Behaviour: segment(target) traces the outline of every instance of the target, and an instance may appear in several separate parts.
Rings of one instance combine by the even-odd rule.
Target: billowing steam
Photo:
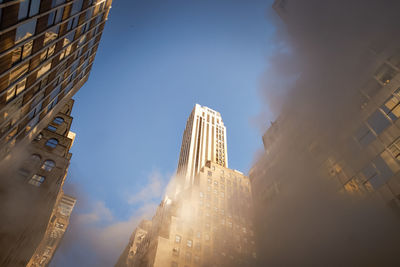
[[[275,195],[267,200],[268,191],[254,197],[264,200],[258,208],[257,225],[259,229],[259,258],[261,266],[400,266],[400,257],[397,249],[400,240],[399,219],[393,211],[372,196],[368,198],[339,192],[341,187],[329,174],[323,162],[331,157],[337,160],[354,148],[345,144],[357,128],[363,118],[362,105],[368,100],[368,94],[363,96],[359,91],[366,87],[381,63],[400,47],[400,2],[393,0],[324,0],[282,0],[282,20],[272,11],[268,13],[268,18],[276,27],[275,50],[268,62],[269,66],[263,78],[262,92],[267,101],[267,107],[272,109],[277,119],[275,126],[277,130],[276,139],[270,142],[267,153],[259,162],[259,173],[264,173],[260,179],[267,188],[275,187]],[[359,159],[347,159],[350,165]]]

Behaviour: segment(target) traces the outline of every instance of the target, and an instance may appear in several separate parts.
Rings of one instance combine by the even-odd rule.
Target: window
[[[12,65],[14,65],[18,63],[24,59],[31,54],[33,41],[30,41],[25,44],[16,48],[12,51],[9,53],[12,53],[11,57],[12,63]]]
[[[208,176],[212,176],[212,172],[210,171],[208,171]]]
[[[36,136],[35,140],[38,141],[40,141],[42,139],[43,135],[40,133]]]
[[[72,6],[70,15],[72,16],[73,15],[79,12],[80,10],[81,12],[83,1],[84,0],[78,0],[74,2]]]
[[[50,59],[49,61],[48,61],[42,65],[42,66],[37,73],[37,79],[38,79],[44,74],[48,71],[50,70],[52,63]]]
[[[61,125],[64,121],[64,119],[60,117],[57,117],[52,121],[58,125]]]
[[[58,145],[58,140],[54,138],[49,139],[46,143],[46,147],[47,146],[54,148]]]
[[[200,242],[196,242],[195,245],[195,250],[200,251],[201,249],[201,243]]]
[[[65,0],[52,0],[52,4],[51,7],[53,8],[60,5],[65,3]]]
[[[31,157],[32,162],[35,164],[41,161],[41,159],[40,155],[36,154],[32,154]]]
[[[27,178],[29,175],[29,171],[24,169],[20,169],[19,168],[18,173],[22,178]]]
[[[9,77],[9,82],[10,84],[13,83],[23,76],[23,75],[27,73],[29,65],[29,62],[26,62],[24,63],[16,68],[17,69],[12,70]]]
[[[176,247],[172,249],[172,252],[173,256],[179,256],[179,254],[180,248],[178,247]]]
[[[76,28],[76,25],[77,27],[79,17],[75,17],[71,19],[68,22],[67,27],[67,31],[69,31],[75,28]]]
[[[19,26],[16,31],[15,39],[15,43],[21,42],[21,41],[26,39],[33,35],[34,35],[36,26],[36,19],[32,20],[31,20]]]
[[[191,248],[193,243],[193,241],[189,239],[187,241],[187,247]]]
[[[171,264],[171,267],[178,267],[178,263],[173,261]]]
[[[48,125],[47,129],[51,131],[56,132],[57,128],[51,125]]]
[[[58,23],[61,22],[64,9],[65,8],[60,8],[50,13],[49,14],[47,26],[49,27]]]
[[[18,20],[22,20],[28,17],[31,17],[39,13],[40,0],[25,0],[20,2],[18,16]]]
[[[14,97],[18,95],[22,92],[24,91],[26,84],[26,80],[27,80],[26,78],[24,79],[13,86],[9,89],[8,89],[6,97],[6,102],[8,102],[14,98]]]
[[[186,252],[185,256],[185,260],[189,262],[191,261],[191,256],[193,255],[189,252]]]
[[[371,131],[364,123],[357,131],[355,135],[356,140],[364,147],[365,147],[373,141],[374,141],[376,137]]]
[[[398,118],[400,117],[400,107],[399,103],[400,103],[399,99],[395,96],[393,96],[391,97],[385,101],[385,104],[381,106],[381,110],[383,110],[387,116],[388,115],[393,122],[394,121]]]
[[[54,44],[47,49],[42,52],[40,56],[40,62],[42,62],[49,58],[50,57],[54,54],[55,48],[56,45]]]
[[[380,110],[378,110],[374,112],[367,120],[368,123],[375,132],[378,135],[384,131],[390,124],[389,120],[384,116]]]
[[[35,176],[34,174],[30,180],[29,179],[29,184],[39,187],[44,182],[45,178],[46,177],[42,176],[35,174]]]
[[[181,241],[181,236],[177,235],[176,235],[175,239],[175,243],[180,243]]]

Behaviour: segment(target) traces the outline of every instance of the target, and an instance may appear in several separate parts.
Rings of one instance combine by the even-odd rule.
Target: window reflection
[[[15,43],[21,42],[22,41],[28,38],[34,34],[35,32],[36,25],[37,19],[33,19],[35,20],[31,20],[19,26],[16,31],[15,39]]]

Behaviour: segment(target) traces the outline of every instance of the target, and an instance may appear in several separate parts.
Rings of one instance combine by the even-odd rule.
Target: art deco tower
[[[226,140],[226,129],[223,123],[220,113],[207,107],[196,104],[187,121],[183,136],[179,160],[178,165],[177,174],[182,181],[184,188],[187,188],[193,184],[195,176],[201,168],[205,166],[206,162],[210,161],[228,169],[228,160]]]
[[[227,168],[226,137],[226,130],[219,113],[206,107],[202,107],[196,104],[188,119],[184,133],[176,178],[172,180],[172,184],[177,183],[179,188],[173,196],[167,194],[159,206],[151,221],[143,220],[131,236],[129,243],[118,260],[116,267],[132,266],[139,267],[219,266],[254,266],[256,255],[252,218],[253,212],[251,189],[249,178],[238,171]]]

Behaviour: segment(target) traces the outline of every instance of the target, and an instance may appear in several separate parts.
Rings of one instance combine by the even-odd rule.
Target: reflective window
[[[63,123],[64,121],[64,119],[60,117],[56,117],[53,121],[55,123],[59,125]]]
[[[60,26],[57,26],[50,29],[47,29],[44,36],[45,36],[43,43],[43,47],[44,46],[57,38],[59,33]]]
[[[65,3],[65,0],[52,0],[52,6],[51,4],[52,8],[60,5]]]
[[[367,120],[368,123],[375,132],[378,135],[384,131],[390,124],[389,120],[384,116],[380,110],[378,110],[374,112]]]
[[[39,13],[40,0],[22,0],[19,5],[18,20],[21,20],[27,18],[28,16],[31,17]]]
[[[31,20],[19,26],[16,31],[15,39],[15,43],[21,42],[21,41],[26,39],[34,35],[36,26],[36,19],[32,20]]]
[[[57,128],[51,125],[48,125],[47,129],[54,132],[58,129]]]
[[[83,1],[84,0],[78,0],[74,2],[72,6],[70,15],[72,16],[73,15],[79,12],[80,10],[81,12]]]
[[[26,84],[26,80],[27,80],[26,78],[24,79],[10,88],[11,89],[8,89],[6,97],[6,102],[7,102],[11,101],[14,97],[18,95],[22,92],[24,91]]]
[[[50,59],[48,62],[44,63],[37,73],[37,79],[39,78],[48,71],[50,70],[52,63]]]
[[[47,171],[51,171],[55,166],[55,162],[51,160],[46,160],[43,164],[41,168]]]
[[[39,187],[45,180],[45,177],[43,176],[41,176],[37,174],[35,174],[35,176],[34,174],[30,180],[29,179],[29,184]]]
[[[175,241],[176,243],[180,243],[181,241],[181,236],[177,235],[176,234]]]
[[[46,147],[47,146],[54,148],[58,145],[58,140],[54,138],[49,139],[46,143]]]
[[[48,27],[56,24],[60,22],[61,22],[63,13],[64,12],[64,8],[62,7],[50,13],[49,14],[48,21],[47,25]]]
[[[187,239],[187,247],[191,248],[193,243],[193,241],[189,239],[188,241]]]

